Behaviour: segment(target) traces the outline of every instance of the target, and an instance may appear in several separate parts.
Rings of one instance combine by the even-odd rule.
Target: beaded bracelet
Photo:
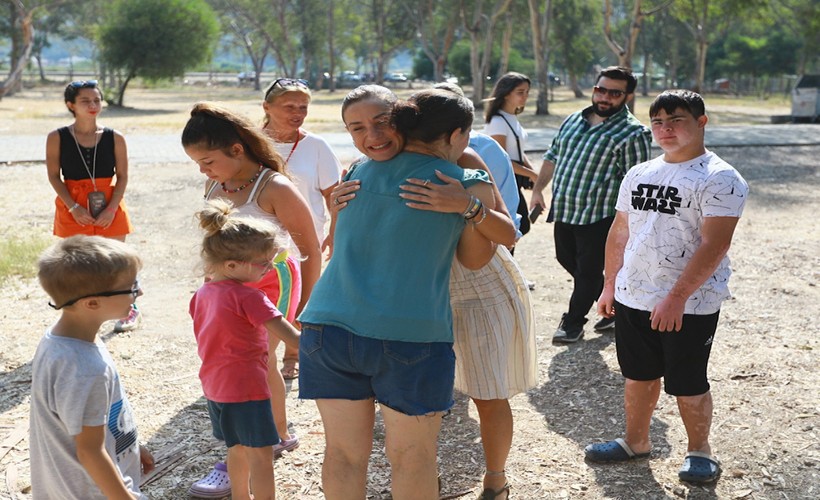
[[[80,204],[76,202],[69,208],[68,207],[68,211],[71,213],[76,209],[80,207]]]

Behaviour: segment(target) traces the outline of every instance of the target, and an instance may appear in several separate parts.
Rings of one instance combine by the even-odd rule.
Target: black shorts
[[[684,314],[682,329],[678,332],[661,332],[651,329],[650,312],[633,309],[616,302],[615,330],[617,355],[622,375],[628,379],[640,381],[651,381],[663,377],[665,393],[675,396],[696,396],[708,392],[710,387],[707,378],[707,369],[711,348],[719,317],[719,311],[709,315],[694,315]]]

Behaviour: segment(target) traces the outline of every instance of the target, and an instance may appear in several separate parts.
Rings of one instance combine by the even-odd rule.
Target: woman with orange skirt
[[[133,231],[123,199],[128,179],[127,143],[121,133],[97,124],[97,117],[101,111],[103,95],[96,80],[70,82],[64,92],[66,106],[75,119],[71,125],[49,132],[46,145],[46,162],[49,181],[57,195],[55,201],[54,235],[66,237],[79,234],[103,236],[124,241],[127,234]],[[128,317],[118,321],[114,331],[131,331],[139,325],[140,313],[134,304]]]

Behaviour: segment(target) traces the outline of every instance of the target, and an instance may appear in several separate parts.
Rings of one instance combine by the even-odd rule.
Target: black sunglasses
[[[265,100],[277,85],[281,88],[290,87],[296,87],[309,88],[308,81],[303,79],[283,78],[279,78],[273,82],[265,94]]]
[[[619,98],[627,93],[623,90],[615,89],[610,89],[603,87],[598,86],[594,86],[593,89],[594,92],[603,95],[608,95],[614,98]]]
[[[98,85],[98,80],[81,80],[79,81],[74,81],[69,84],[72,88],[80,89],[83,88],[96,88]]]
[[[136,280],[130,290],[107,291],[85,295],[68,301],[60,306],[57,306],[51,302],[47,304],[55,310],[58,310],[70,306],[83,299],[94,297],[108,297],[131,294],[135,300],[141,291],[139,280]]]

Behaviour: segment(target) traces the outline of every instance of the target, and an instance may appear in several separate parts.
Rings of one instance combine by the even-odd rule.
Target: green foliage
[[[470,67],[470,44],[469,40],[461,40],[455,44],[449,53],[447,67],[449,72],[458,78],[460,82],[472,83],[472,78]],[[535,67],[534,59],[524,57],[519,50],[515,48],[511,48],[508,66],[508,71],[513,71],[523,73],[531,77],[534,77]],[[500,50],[498,46],[494,46],[492,54],[489,75],[495,75],[499,66],[500,60]]]
[[[416,79],[432,80],[434,77],[434,69],[432,61],[425,54],[423,50],[417,50],[413,58],[412,77]]]
[[[775,27],[762,36],[756,36],[734,33],[719,41],[711,46],[708,55],[710,63],[706,74],[711,78],[723,77],[733,74],[738,74],[756,76],[787,74],[796,73],[798,52],[801,46],[800,40],[791,32],[787,32],[779,27]]]
[[[600,32],[601,16],[600,7],[593,4],[591,0],[553,0],[552,36],[554,43],[553,47],[556,62],[571,74],[582,75],[589,69],[595,59],[596,49],[596,44],[600,43]]]
[[[209,59],[219,32],[219,26],[213,10],[202,0],[116,0],[111,15],[100,28],[101,57],[111,68],[124,71],[128,80],[138,75],[149,80],[182,76],[185,70]]]

